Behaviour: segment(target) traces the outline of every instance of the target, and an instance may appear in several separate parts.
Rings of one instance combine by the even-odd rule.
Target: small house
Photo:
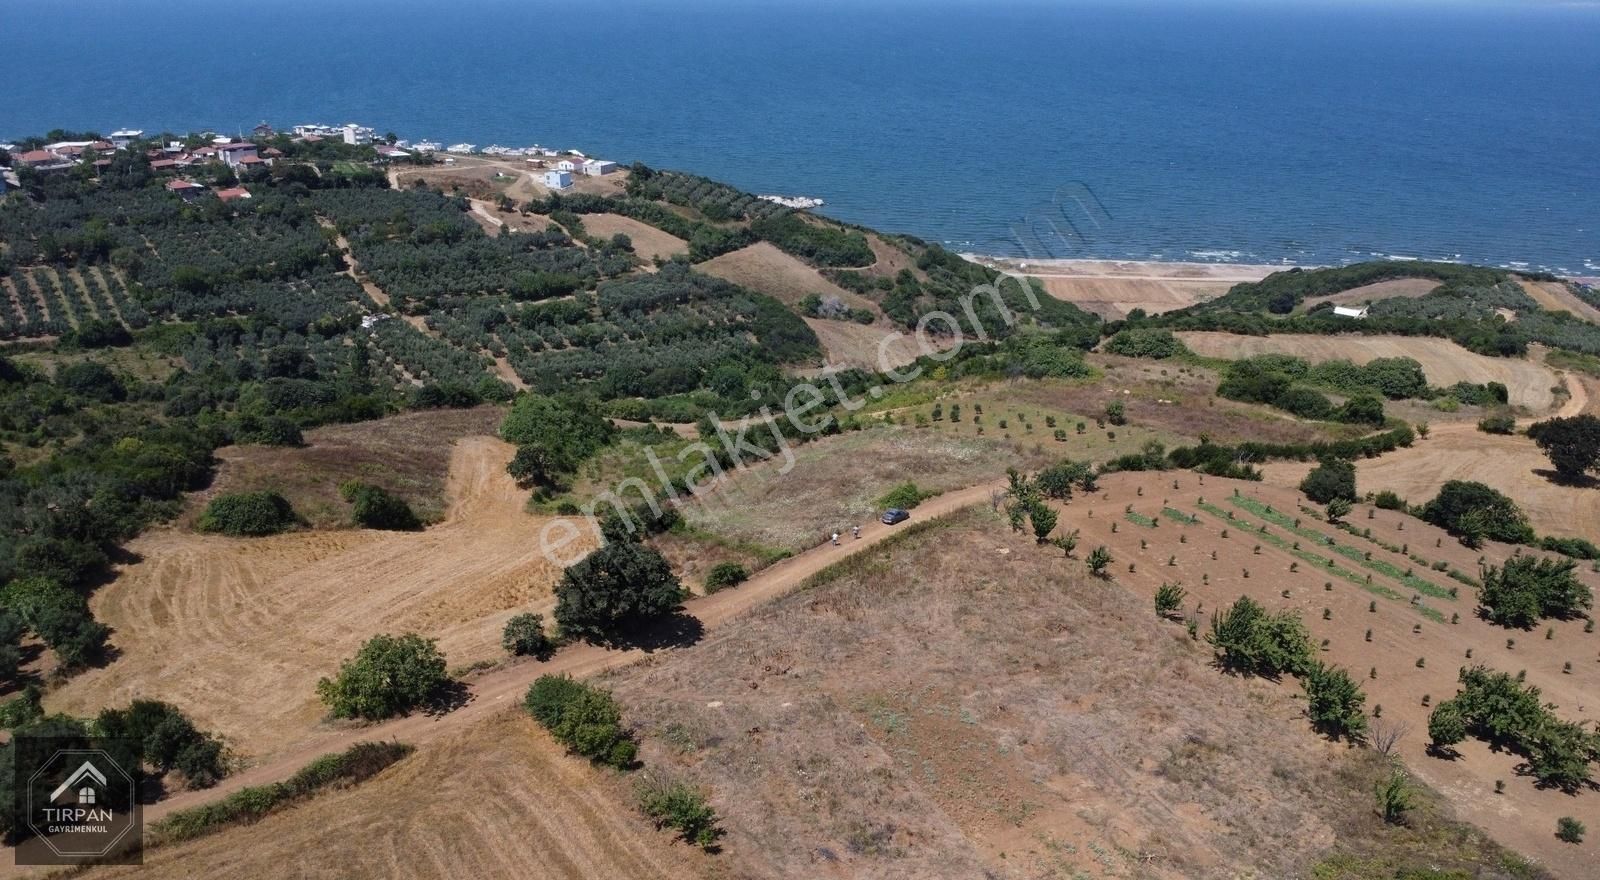
[[[229,166],[238,166],[245,158],[254,159],[259,158],[256,144],[245,142],[243,143],[230,143],[218,147],[216,153]]]
[[[570,170],[564,170],[556,169],[543,172],[543,182],[546,187],[553,190],[560,190],[572,186],[572,174]]]
[[[241,187],[234,187],[230,188],[220,189],[215,193],[219,200],[226,202],[253,198],[247,189]]]
[[[192,181],[181,179],[169,180],[165,185],[166,190],[179,196],[183,201],[187,202],[195,200],[206,192],[206,187]]]
[[[611,161],[592,159],[585,162],[582,167],[583,173],[589,176],[601,176],[613,173],[617,170],[617,164]]]
[[[1336,306],[1333,308],[1333,312],[1336,316],[1355,319],[1364,319],[1369,317],[1370,308],[1364,305],[1356,307],[1344,306]]]
[[[557,170],[572,173],[580,173],[587,160],[582,157],[564,157],[557,161],[555,166]]]

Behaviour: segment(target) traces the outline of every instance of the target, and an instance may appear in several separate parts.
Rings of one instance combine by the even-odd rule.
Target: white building
[[[109,139],[112,144],[119,150],[125,149],[134,141],[138,140],[143,137],[144,133],[142,130],[136,130],[126,129],[112,132]]]
[[[573,173],[581,173],[586,160],[580,157],[567,157],[559,160],[555,166],[557,170]]]
[[[1357,319],[1364,319],[1369,317],[1369,306],[1352,307],[1340,306],[1334,306],[1333,311],[1336,316]]]
[[[236,167],[247,159],[253,161],[259,159],[256,145],[252,143],[231,143],[222,145],[217,148],[218,157],[229,166]]]
[[[583,164],[582,170],[585,175],[592,176],[602,176],[607,174],[614,173],[617,169],[617,164],[611,161],[595,159],[590,159]]]
[[[546,170],[543,174],[543,182],[546,187],[553,190],[560,190],[572,186],[572,175],[570,170]]]

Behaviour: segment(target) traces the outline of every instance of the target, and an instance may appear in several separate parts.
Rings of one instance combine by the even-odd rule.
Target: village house
[[[237,200],[252,198],[251,194],[244,187],[232,187],[230,188],[220,189],[215,192],[216,197],[224,202],[229,202]]]
[[[203,195],[207,190],[205,186],[185,179],[176,179],[168,181],[165,185],[166,190],[177,195],[185,202],[193,201]]]
[[[543,172],[542,181],[547,188],[554,190],[560,190],[572,186],[572,174],[570,170],[548,170]]]
[[[237,167],[247,159],[259,160],[257,147],[254,143],[244,142],[242,143],[230,143],[217,147],[216,152],[220,159],[231,167]]]
[[[1356,319],[1364,319],[1369,317],[1370,310],[1368,306],[1363,305],[1358,307],[1336,306],[1333,308],[1333,312],[1336,316]]]
[[[583,166],[588,160],[580,156],[568,156],[557,161],[555,166],[557,170],[572,173],[581,173]]]
[[[17,165],[40,171],[50,171],[66,169],[72,167],[73,160],[48,150],[31,150],[14,155],[14,160]]]
[[[617,169],[617,165],[615,162],[596,159],[590,159],[583,163],[582,170],[585,175],[592,176],[602,176],[607,174],[614,173]]]
[[[112,132],[109,139],[115,149],[121,150],[126,149],[134,142],[142,138],[145,133],[141,130],[125,129]]]

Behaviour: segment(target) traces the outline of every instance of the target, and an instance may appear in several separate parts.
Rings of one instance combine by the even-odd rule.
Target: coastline
[[[1297,264],[1255,264],[1208,262],[1144,260],[1078,259],[1029,259],[968,253],[960,253],[961,258],[1004,272],[1034,277],[1079,278],[1085,279],[1100,278],[1131,280],[1211,282],[1239,282],[1258,281],[1275,272],[1296,268]],[[1298,268],[1318,268],[1307,264]]]

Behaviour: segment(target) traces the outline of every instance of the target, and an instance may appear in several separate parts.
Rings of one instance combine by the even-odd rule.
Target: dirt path
[[[182,793],[144,809],[145,821],[153,822],[172,811],[211,801],[242,787],[284,779],[316,757],[366,740],[395,739],[413,744],[428,741],[490,718],[502,711],[518,705],[528,685],[540,675],[561,673],[582,677],[630,664],[650,656],[645,650],[609,650],[585,644],[568,647],[546,662],[528,661],[494,671],[469,681],[469,702],[461,708],[443,716],[415,715],[368,726],[332,726],[312,720],[308,731],[304,713],[296,713],[300,735],[290,745],[206,791]],[[822,569],[891,537],[897,528],[870,521],[858,539],[842,539],[839,547],[827,543],[767,568],[738,588],[691,599],[685,607],[709,631],[748,610],[785,594]],[[1000,483],[986,483],[931,498],[916,509],[915,520],[928,519],[988,501]],[[464,521],[481,525],[487,520],[477,513]],[[227,685],[217,682],[215,686],[254,690],[239,684]],[[250,651],[237,650],[239,657],[250,656]],[[515,516],[525,521],[519,507]]]

